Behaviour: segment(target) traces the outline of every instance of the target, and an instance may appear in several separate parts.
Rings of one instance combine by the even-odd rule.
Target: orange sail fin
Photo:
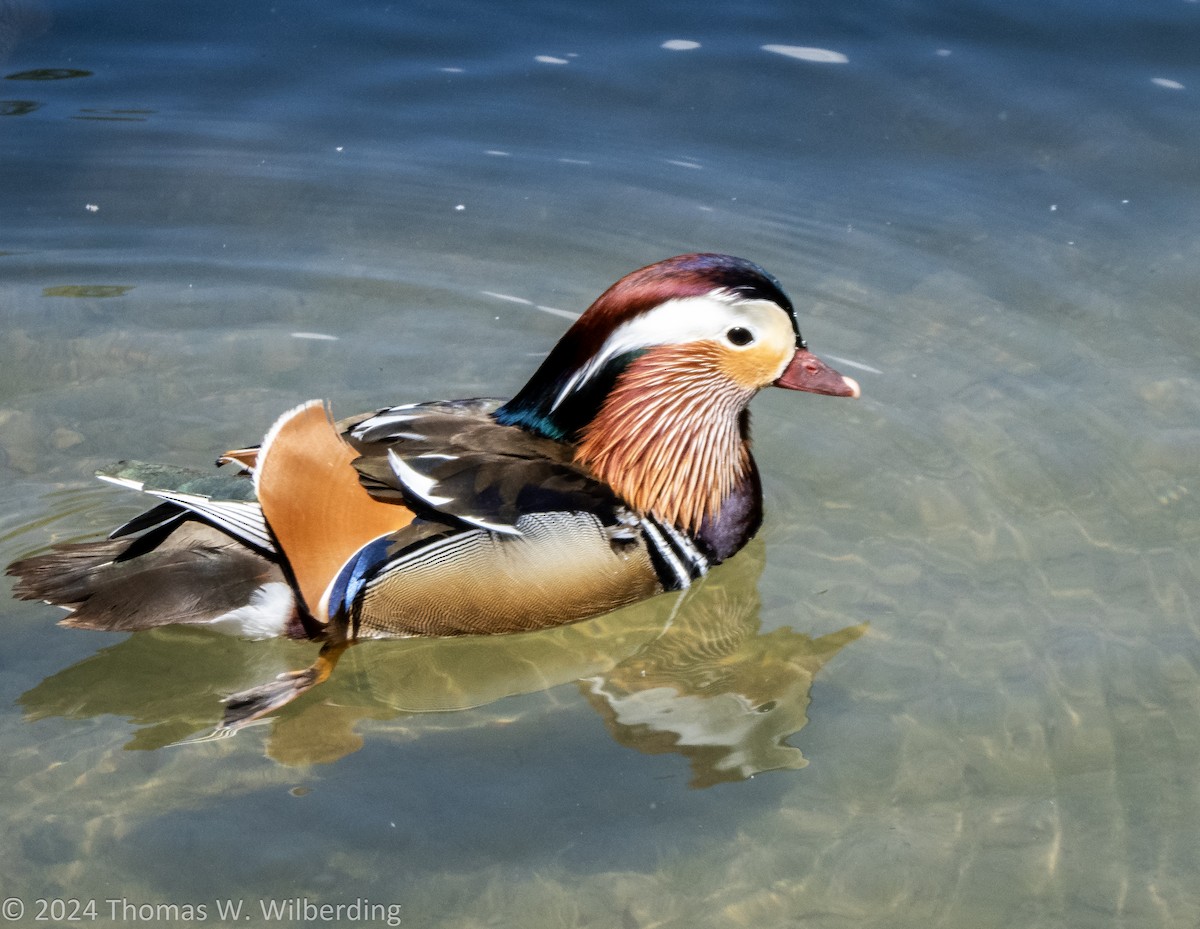
[[[324,599],[327,589],[347,561],[368,542],[401,529],[412,521],[413,513],[401,504],[376,502],[363,488],[351,463],[357,456],[356,451],[339,436],[327,406],[319,401],[311,401],[284,414],[271,428],[258,454],[254,480],[259,502],[309,613],[322,624],[329,620]]]

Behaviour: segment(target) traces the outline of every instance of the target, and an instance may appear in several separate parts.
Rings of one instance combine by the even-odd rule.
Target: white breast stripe
[[[695,546],[691,540],[678,531],[674,527],[656,520],[656,525],[666,533],[674,544],[677,551],[686,558],[694,567],[696,572],[693,576],[705,576],[709,568],[709,561]]]
[[[643,531],[660,556],[668,563],[675,575],[678,582],[678,589],[690,587],[692,576],[660,533],[654,523],[646,517],[639,521]]]

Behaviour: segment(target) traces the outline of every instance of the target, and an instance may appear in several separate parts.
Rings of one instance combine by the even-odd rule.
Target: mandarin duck
[[[801,336],[795,310],[776,279],[748,260],[717,254],[689,254],[660,261],[627,275],[602,294],[571,326],[523,388],[510,400],[476,399],[405,404],[335,422],[326,404],[311,400],[281,415],[258,446],[226,452],[217,464],[237,464],[237,472],[198,472],[125,461],[98,476],[162,501],[99,541],[65,544],[9,565],[18,598],[44,600],[70,610],[66,626],[123,631],[177,624],[210,627],[251,637],[286,636],[324,643],[315,665],[227,698],[224,726],[233,729],[283,705],[327,678],[343,649],[363,638],[511,633],[575,622],[660,593],[685,588],[743,547],[762,524],[762,487],[750,449],[748,402],[764,386],[857,398],[860,387],[812,355]]]

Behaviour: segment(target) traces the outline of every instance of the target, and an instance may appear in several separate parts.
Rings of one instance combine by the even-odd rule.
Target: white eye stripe
[[[748,329],[753,335],[752,343],[764,338],[781,338],[784,345],[790,345],[794,338],[790,319],[783,309],[771,301],[758,299],[745,300],[725,290],[716,290],[708,294],[668,300],[617,327],[590,361],[571,377],[555,399],[552,409],[557,408],[569,395],[601,370],[611,360],[629,352],[645,349],[658,345],[678,344],[709,339],[729,343],[728,333],[735,328]]]

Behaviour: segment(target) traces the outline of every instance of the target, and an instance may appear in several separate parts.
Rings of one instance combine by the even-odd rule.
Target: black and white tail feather
[[[62,624],[80,628],[127,631],[179,624],[204,626],[256,639],[288,634],[295,610],[294,597],[278,565],[274,544],[247,478],[127,461],[97,474],[111,484],[157,497],[162,503],[123,524],[102,541],[63,544],[9,566],[8,573],[18,577],[13,594],[26,599],[41,599],[69,610]]]

